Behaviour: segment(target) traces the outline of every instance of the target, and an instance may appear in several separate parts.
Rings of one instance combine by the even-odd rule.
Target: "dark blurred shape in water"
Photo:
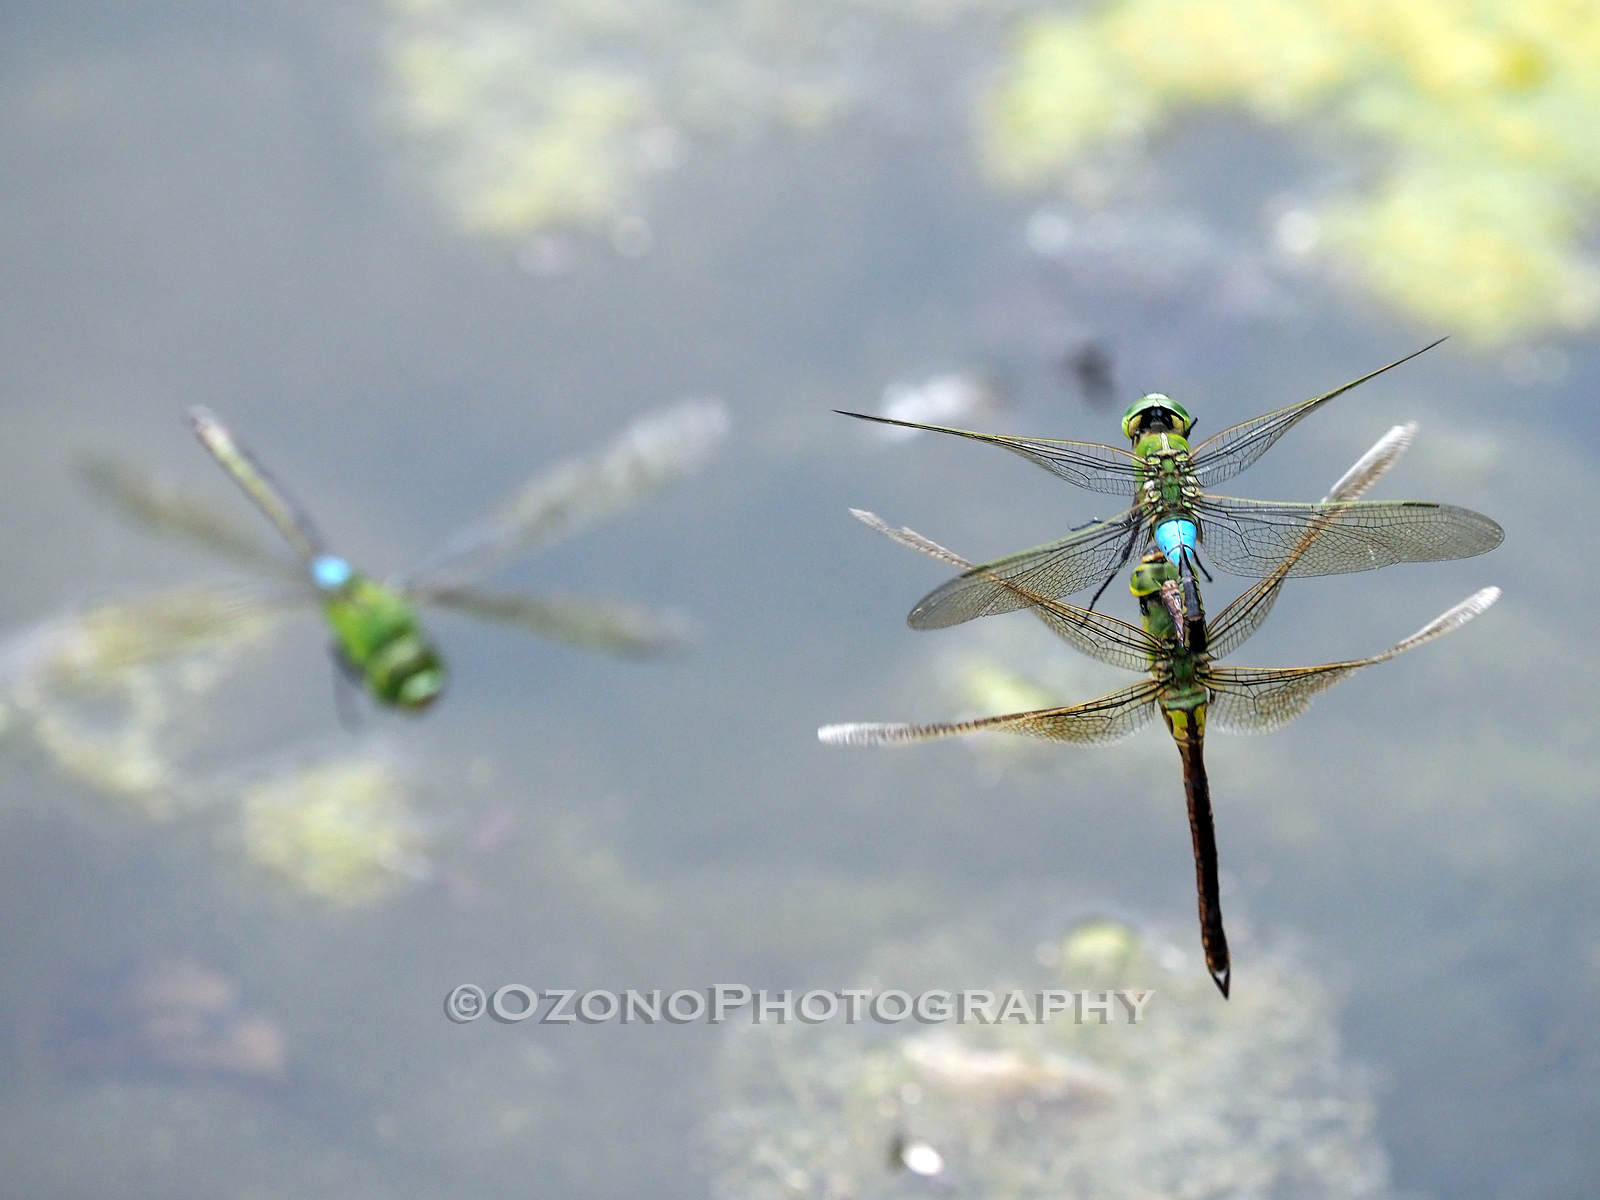
[[[288,1080],[287,1040],[278,1022],[243,1005],[237,985],[225,976],[190,959],[180,958],[127,967],[107,975],[80,977],[61,1000],[61,1014],[49,1040],[51,1055],[67,1074],[79,1077],[136,1076],[175,1079],[220,1078],[275,1086]]]
[[[1087,405],[1095,410],[1109,407],[1116,394],[1115,359],[1110,349],[1097,340],[1088,340],[1062,358],[1058,364],[1061,372],[1076,383],[1080,395]]]

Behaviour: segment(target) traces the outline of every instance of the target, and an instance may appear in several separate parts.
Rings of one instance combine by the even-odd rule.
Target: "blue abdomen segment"
[[[331,555],[321,555],[312,562],[310,569],[313,581],[320,590],[329,592],[336,591],[351,579],[353,571],[349,563],[341,558]]]
[[[1185,547],[1192,553],[1196,551],[1198,535],[1196,525],[1187,519],[1173,519],[1164,521],[1157,525],[1154,535],[1157,546],[1175,566],[1182,566],[1182,552]]]

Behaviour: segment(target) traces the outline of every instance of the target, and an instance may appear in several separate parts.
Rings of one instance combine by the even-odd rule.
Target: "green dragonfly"
[[[1213,663],[1241,646],[1262,624],[1300,556],[1360,507],[1355,502],[1408,445],[1415,426],[1394,429],[1336,484],[1295,547],[1275,569],[1206,624],[1203,640],[1185,634],[1189,616],[1177,567],[1159,549],[1142,557],[1129,587],[1140,601],[1142,628],[1029,591],[1016,581],[1006,581],[1019,600],[1073,647],[1104,663],[1148,673],[1148,679],[1084,704],[946,723],[858,723],[823,726],[818,739],[835,745],[896,745],[983,731],[1004,731],[1084,745],[1109,744],[1138,732],[1160,712],[1180,753],[1195,857],[1202,944],[1210,974],[1225,998],[1230,990],[1231,967],[1222,920],[1214,827],[1202,743],[1207,724],[1226,733],[1268,732],[1304,713],[1315,696],[1354,672],[1385,661],[1465,625],[1497,601],[1500,589],[1484,588],[1383,653],[1362,659],[1298,668],[1235,668]],[[966,560],[909,529],[891,529],[874,515],[857,511],[856,516],[898,542],[960,567]]]
[[[625,655],[647,655],[681,647],[692,635],[683,619],[618,603],[484,590],[472,582],[522,552],[546,548],[653,491],[702,467],[726,435],[728,421],[723,407],[715,401],[688,401],[640,419],[594,456],[562,462],[514,492],[485,518],[461,530],[436,554],[397,581],[380,582],[333,553],[303,510],[208,409],[192,408],[190,415],[198,439],[280,532],[299,560],[296,564],[271,551],[210,504],[144,472],[112,461],[92,461],[85,472],[92,487],[139,523],[163,533],[179,535],[296,585],[291,596],[262,596],[262,605],[319,604],[333,633],[333,653],[341,677],[360,684],[377,704],[413,712],[428,708],[442,693],[447,675],[442,656],[422,626],[415,605],[426,603],[517,625],[562,642]]]
[[[1289,556],[1318,515],[1315,504],[1255,501],[1210,494],[1202,490],[1232,478],[1259,459],[1294,424],[1329,401],[1440,344],[1436,342],[1330,392],[1227,428],[1192,450],[1187,439],[1195,423],[1182,405],[1160,393],[1147,394],[1128,409],[1122,424],[1132,450],[1092,443],[993,435],[853,413],[843,414],[871,421],[947,433],[1000,446],[1083,488],[1133,497],[1134,505],[1110,520],[1089,522],[1061,540],[975,567],[923,597],[907,616],[913,629],[935,629],[1024,606],[1024,594],[1063,598],[1100,583],[1089,604],[1091,610],[1107,586],[1148,542],[1154,542],[1180,570],[1193,620],[1198,602],[1193,573],[1196,552],[1203,548],[1210,561],[1227,572],[1249,577],[1265,577]],[[1302,577],[1360,571],[1403,562],[1439,561],[1483,554],[1500,544],[1504,532],[1497,523],[1471,510],[1435,503],[1387,500],[1345,514],[1295,558],[1291,574]]]

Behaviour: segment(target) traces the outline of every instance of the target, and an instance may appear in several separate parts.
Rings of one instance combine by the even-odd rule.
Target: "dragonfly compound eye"
[[[1166,395],[1159,393],[1149,393],[1129,407],[1125,414],[1122,424],[1124,435],[1134,441],[1148,425],[1160,425],[1181,436],[1186,436],[1195,422],[1183,407]]]

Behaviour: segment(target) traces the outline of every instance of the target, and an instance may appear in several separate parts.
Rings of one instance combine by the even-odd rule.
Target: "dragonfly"
[[[1228,573],[1263,578],[1289,557],[1319,516],[1316,504],[1237,499],[1203,491],[1239,474],[1258,459],[1296,423],[1331,400],[1433,348],[1436,342],[1331,391],[1230,427],[1192,449],[1187,438],[1196,423],[1183,406],[1162,393],[1149,393],[1127,409],[1122,426],[1132,450],[1094,443],[994,435],[857,413],[842,413],[859,419],[948,433],[1002,447],[1085,489],[1133,497],[1134,505],[1110,520],[1088,522],[1060,540],[972,568],[923,597],[906,618],[913,629],[936,629],[1026,606],[1028,594],[1060,599],[1099,584],[1088,606],[1092,610],[1107,586],[1151,541],[1178,567],[1191,621],[1198,623],[1197,553],[1202,547],[1211,562]],[[1345,514],[1293,557],[1292,575],[1303,577],[1361,571],[1403,562],[1440,561],[1474,556],[1494,549],[1504,537],[1502,527],[1484,515],[1448,504],[1385,500]]]
[[[85,465],[90,486],[138,523],[164,534],[180,536],[250,566],[291,586],[287,594],[261,596],[262,606],[319,605],[332,633],[336,677],[361,688],[379,706],[415,713],[429,708],[445,690],[445,659],[421,624],[417,605],[427,604],[516,625],[561,642],[629,656],[643,656],[681,648],[693,638],[685,619],[616,602],[487,590],[474,582],[517,555],[551,546],[705,465],[728,432],[727,414],[716,401],[691,400],[640,418],[595,454],[559,463],[513,492],[485,517],[461,529],[438,552],[396,580],[380,582],[332,551],[305,511],[213,413],[199,406],[189,412],[196,437],[282,535],[295,559],[268,549],[213,505],[139,469],[103,458]]]
[[[1358,499],[1408,445],[1415,427],[1395,428],[1337,482],[1299,542],[1278,566],[1206,624],[1203,640],[1186,635],[1188,616],[1178,569],[1161,549],[1146,554],[1135,569],[1129,588],[1141,604],[1141,627],[1029,591],[1008,580],[1022,602],[1069,644],[1101,662],[1146,673],[1147,679],[1083,704],[945,723],[849,723],[820,727],[819,740],[833,745],[900,745],[983,731],[1011,732],[1081,745],[1108,745],[1136,733],[1160,713],[1180,753],[1195,861],[1201,940],[1209,974],[1226,999],[1231,986],[1231,963],[1222,919],[1215,830],[1202,746],[1207,725],[1227,733],[1268,733],[1304,713],[1316,695],[1357,671],[1386,661],[1466,625],[1498,601],[1499,588],[1481,589],[1386,651],[1365,658],[1305,667],[1277,668],[1224,667],[1214,662],[1237,649],[1261,626],[1300,556],[1347,517]],[[892,529],[871,513],[855,514],[894,540],[957,566],[965,560],[910,529]]]

